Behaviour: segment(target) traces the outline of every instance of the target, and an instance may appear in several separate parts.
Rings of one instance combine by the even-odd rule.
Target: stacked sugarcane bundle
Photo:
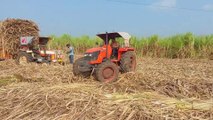
[[[5,20],[0,22],[0,49],[1,54],[6,54],[13,55],[13,56],[17,54],[19,50],[20,42],[20,37],[25,36],[34,36],[35,38],[34,44],[36,44],[38,42],[39,30],[38,26],[32,21],[28,20],[18,19],[7,19]]]

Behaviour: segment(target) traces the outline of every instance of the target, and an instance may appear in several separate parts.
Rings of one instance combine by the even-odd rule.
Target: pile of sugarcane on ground
[[[28,20],[18,19],[7,19],[5,20],[0,22],[0,44],[1,50],[5,52],[4,54],[16,55],[18,53],[20,44],[20,37],[31,36],[35,37],[34,45],[35,44],[38,42],[39,30],[38,26],[32,21]]]
[[[103,84],[93,79],[93,77],[89,78],[77,77],[72,74],[72,65],[61,66],[59,65],[52,65],[48,66],[44,65],[32,64],[25,66],[17,66],[12,60],[8,61],[0,62],[0,115],[0,119],[83,119],[99,119],[104,120],[108,119],[121,120],[130,120],[135,119],[148,120],[146,119],[155,120],[173,119],[178,120],[180,119],[185,120],[195,120],[202,119],[209,120],[213,119],[213,61],[205,59],[170,59],[145,58],[141,59],[138,59],[137,71],[133,73],[120,74],[118,81],[110,84]]]

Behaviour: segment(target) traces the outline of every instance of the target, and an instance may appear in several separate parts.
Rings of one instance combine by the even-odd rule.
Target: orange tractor
[[[100,81],[106,83],[112,82],[117,80],[118,78],[119,71],[123,73],[134,71],[135,71],[136,67],[136,56],[134,50],[134,48],[129,47],[129,40],[131,37],[128,33],[124,32],[115,32],[111,33],[107,33],[101,34],[96,35],[101,38],[104,42],[103,43],[105,44],[100,47],[88,49],[83,57],[78,59],[74,62],[73,69],[73,73],[74,75],[78,75],[87,76],[94,75],[95,78]],[[113,50],[114,50],[110,44],[113,40],[116,40],[116,38],[123,38],[122,40],[124,39],[125,46],[118,47],[114,53]],[[117,54],[112,54],[115,53]]]

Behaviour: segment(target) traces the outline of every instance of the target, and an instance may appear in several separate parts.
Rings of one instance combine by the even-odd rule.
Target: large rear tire
[[[80,64],[83,62],[87,63],[85,62],[87,62],[84,57],[78,59],[74,62],[73,67],[73,73],[75,76],[79,76],[88,77],[90,76],[91,71],[87,72],[81,72],[79,69]]]
[[[124,53],[121,58],[120,65],[121,69],[123,73],[130,72],[132,72],[136,70],[136,55],[133,51],[129,51],[125,53]]]
[[[25,65],[31,62],[33,62],[33,58],[32,55],[25,52],[19,52],[16,58],[16,63],[19,65]]]
[[[97,69],[95,71],[95,75],[96,79],[100,81],[105,83],[109,83],[117,80],[119,72],[118,66],[115,64],[111,62],[103,62],[103,63],[98,65]]]

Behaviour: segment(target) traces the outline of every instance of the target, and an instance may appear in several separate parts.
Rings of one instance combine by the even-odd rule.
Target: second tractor
[[[35,39],[35,37],[21,37],[20,40],[20,48],[18,54],[16,58],[16,63],[24,65],[31,62],[42,63],[48,64],[53,63],[55,63],[64,64],[63,60],[63,56],[59,51],[53,50],[47,50],[47,43],[49,42],[50,38],[48,37],[39,37],[39,40],[37,46],[33,45],[33,43]]]

